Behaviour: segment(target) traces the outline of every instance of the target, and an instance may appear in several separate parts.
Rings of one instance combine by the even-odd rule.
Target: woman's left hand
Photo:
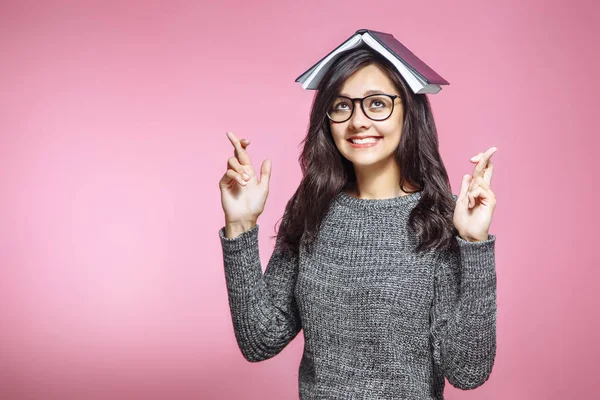
[[[463,176],[461,190],[456,202],[453,219],[454,225],[463,239],[469,241],[483,241],[488,240],[488,231],[491,224],[492,217],[496,204],[496,198],[490,187],[494,166],[491,161],[491,156],[496,152],[497,148],[493,147],[485,152],[471,158],[471,162],[477,162],[472,176],[467,174]]]

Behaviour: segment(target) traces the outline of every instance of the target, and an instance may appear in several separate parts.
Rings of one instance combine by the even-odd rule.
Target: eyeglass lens
[[[363,109],[367,117],[368,117],[374,120],[383,120],[390,116],[393,109],[393,99],[387,96],[381,95],[374,95],[363,98]],[[350,99],[343,97],[339,97],[334,100],[330,109],[328,112],[329,117],[335,122],[342,122],[350,118],[354,105],[354,104]]]

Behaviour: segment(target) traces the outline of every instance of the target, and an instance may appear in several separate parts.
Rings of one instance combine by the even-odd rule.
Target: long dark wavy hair
[[[457,244],[453,236],[457,234],[453,221],[454,201],[447,172],[439,153],[437,132],[428,97],[424,94],[414,94],[403,78],[389,61],[378,54],[367,49],[361,48],[344,52],[329,70],[318,85],[310,114],[310,122],[307,134],[301,143],[303,147],[299,160],[303,177],[298,188],[286,205],[277,236],[278,244],[289,257],[298,254],[301,239],[310,251],[315,238],[333,199],[344,189],[356,187],[356,177],[353,165],[338,150],[333,139],[326,112],[341,90],[346,79],[360,68],[374,64],[383,69],[399,91],[404,109],[404,117],[401,138],[395,154],[401,173],[400,186],[406,193],[414,193],[404,189],[405,182],[422,193],[420,199],[409,216],[409,227],[418,237],[417,251],[448,249]]]

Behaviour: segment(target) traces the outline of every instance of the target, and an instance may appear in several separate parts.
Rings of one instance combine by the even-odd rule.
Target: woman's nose
[[[350,124],[356,129],[364,126],[368,126],[368,122],[371,120],[363,113],[362,107],[360,105],[360,101],[357,101],[357,104],[355,104],[354,111],[352,116],[350,120]]]

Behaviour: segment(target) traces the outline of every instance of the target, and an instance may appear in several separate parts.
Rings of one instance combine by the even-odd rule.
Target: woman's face
[[[399,144],[402,132],[403,118],[404,109],[400,98],[395,98],[393,106],[393,111],[389,118],[382,121],[377,121],[370,119],[364,114],[359,101],[354,102],[354,110],[350,119],[340,123],[329,121],[334,141],[341,154],[356,166],[366,166],[380,163],[395,162],[394,153]],[[394,84],[378,66],[372,64],[358,70],[346,79],[339,95],[351,98],[361,98],[367,96],[373,92],[394,95],[400,95]],[[350,138],[356,136],[364,137],[369,136],[378,137],[374,145],[366,144],[361,145],[351,143]],[[347,103],[340,106],[338,102],[337,108],[348,109]],[[372,108],[380,107],[382,103],[371,103]],[[365,102],[365,109],[370,107],[368,98]]]

